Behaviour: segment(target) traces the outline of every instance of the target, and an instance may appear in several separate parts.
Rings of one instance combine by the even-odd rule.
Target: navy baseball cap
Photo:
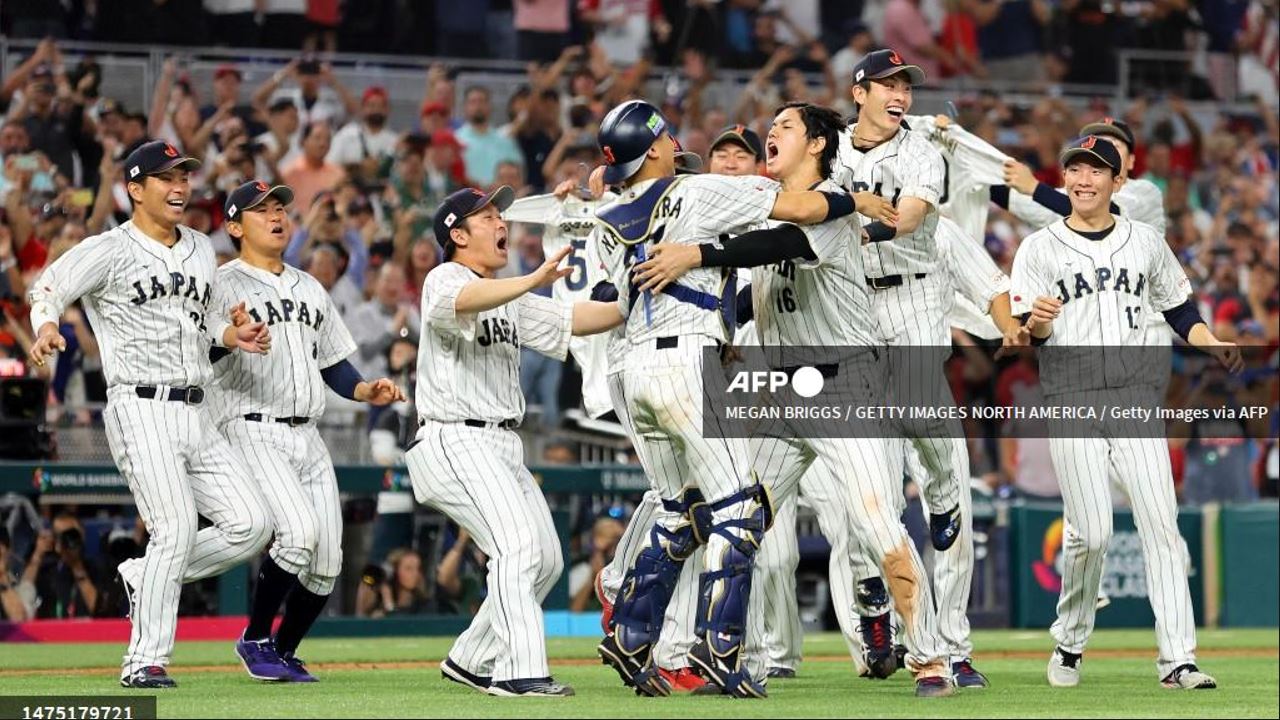
[[[742,124],[728,126],[722,129],[710,145],[711,153],[723,143],[730,142],[740,145],[759,160],[764,157],[763,145],[759,136],[755,131]]]
[[[1061,165],[1065,168],[1073,159],[1083,156],[1088,156],[1096,159],[1117,173],[1121,172],[1121,162],[1119,154],[1115,147],[1111,143],[1103,141],[1096,135],[1089,135],[1078,139],[1067,146],[1060,156]]]
[[[238,221],[242,213],[256,207],[271,197],[276,197],[283,205],[288,205],[294,200],[294,193],[287,185],[272,185],[260,180],[252,180],[242,184],[229,194],[224,207],[226,221]]]
[[[478,212],[491,203],[502,213],[513,203],[514,193],[512,187],[503,185],[487,193],[475,188],[463,188],[447,196],[436,212],[434,218],[434,233],[439,244],[444,248],[450,241],[450,231],[463,219]]]
[[[924,83],[926,77],[924,72],[919,66],[904,63],[896,51],[889,49],[884,49],[868,53],[855,67],[853,72],[852,83],[857,84],[865,81],[883,79],[901,72],[907,73],[912,85],[918,85]]]
[[[676,171],[677,175],[697,174],[701,172],[703,168],[703,160],[697,153],[686,151],[677,151],[674,156]]]
[[[141,182],[144,176],[156,174],[177,168],[193,171],[201,167],[202,163],[197,159],[183,155],[172,145],[164,141],[157,140],[142,144],[130,153],[125,159],[123,165],[127,182]]]
[[[1113,137],[1123,142],[1128,148],[1130,152],[1134,151],[1136,144],[1135,136],[1128,124],[1121,120],[1110,117],[1106,117],[1101,121],[1090,123],[1081,128],[1079,132],[1081,136],[1093,135]]]

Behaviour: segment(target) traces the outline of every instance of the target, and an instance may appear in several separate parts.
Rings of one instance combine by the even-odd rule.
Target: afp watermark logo
[[[815,366],[802,366],[792,370],[741,370],[734,374],[726,389],[727,393],[758,393],[767,392],[775,394],[789,387],[797,395],[804,398],[812,398],[821,393],[825,385],[824,374]]]

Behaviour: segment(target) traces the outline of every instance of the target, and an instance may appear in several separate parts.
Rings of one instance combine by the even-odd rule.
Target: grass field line
[[[437,659],[406,661],[377,661],[308,663],[310,669],[320,671],[399,670],[434,669],[443,661],[442,657]],[[119,671],[119,666],[93,666],[51,669],[0,669],[0,678],[48,675],[53,672],[61,676],[88,676]],[[1202,648],[1197,650],[1197,657],[1263,659],[1274,658],[1277,650],[1264,648]],[[1132,660],[1149,659],[1152,655],[1151,648],[1099,648],[1088,652],[1089,658],[1102,658]],[[1049,657],[1046,650],[994,650],[980,653],[981,659],[1040,660]],[[178,664],[170,665],[175,670],[185,673],[218,673],[243,672],[242,666],[237,663],[194,665]],[[550,665],[576,667],[601,665],[599,658],[559,658],[550,660]],[[805,663],[849,663],[849,655],[818,655],[803,658]]]

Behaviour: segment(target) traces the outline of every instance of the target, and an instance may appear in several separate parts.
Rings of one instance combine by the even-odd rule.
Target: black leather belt
[[[661,350],[666,349],[674,349],[679,347],[681,336],[666,336],[655,339],[655,349]],[[715,341],[717,349],[722,350],[724,346],[723,342]]]
[[[822,364],[810,366],[796,366],[779,368],[781,372],[786,373],[789,377],[793,376],[802,367],[813,367],[819,371],[823,378],[830,379],[839,375],[839,364],[832,363],[830,364]]]
[[[302,416],[286,417],[279,417],[271,418],[260,413],[249,413],[242,416],[246,421],[261,422],[273,421],[277,423],[288,425],[294,427],[304,425],[310,422],[311,418]]]
[[[873,289],[878,290],[901,286],[904,282],[904,276],[900,274],[894,274],[877,278],[865,277],[866,284]],[[908,276],[917,280],[923,279],[928,275],[925,273],[916,273]]]
[[[201,404],[204,400],[205,394],[203,388],[191,386],[193,387],[170,387],[166,396],[158,399],[196,405]],[[137,396],[144,399],[157,399],[158,387],[149,385],[137,385],[134,390]]]
[[[508,419],[497,422],[491,422],[475,419],[467,419],[463,421],[465,426],[476,428],[487,428],[514,429],[520,424],[516,419]]]

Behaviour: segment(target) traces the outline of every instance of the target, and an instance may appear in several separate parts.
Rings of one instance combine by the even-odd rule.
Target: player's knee
[[[319,596],[327,596],[331,594],[336,586],[337,576],[333,576],[319,575],[311,573],[303,573],[299,578],[299,583],[307,590]]]
[[[1068,525],[1064,530],[1064,547],[1092,555],[1104,553],[1108,548],[1112,534],[1112,527],[1110,523],[1104,523],[1094,527],[1079,527]]]
[[[242,516],[231,522],[224,529],[230,543],[251,549],[255,552],[266,546],[270,541],[273,535],[274,527],[271,516],[265,506],[252,507]]]

